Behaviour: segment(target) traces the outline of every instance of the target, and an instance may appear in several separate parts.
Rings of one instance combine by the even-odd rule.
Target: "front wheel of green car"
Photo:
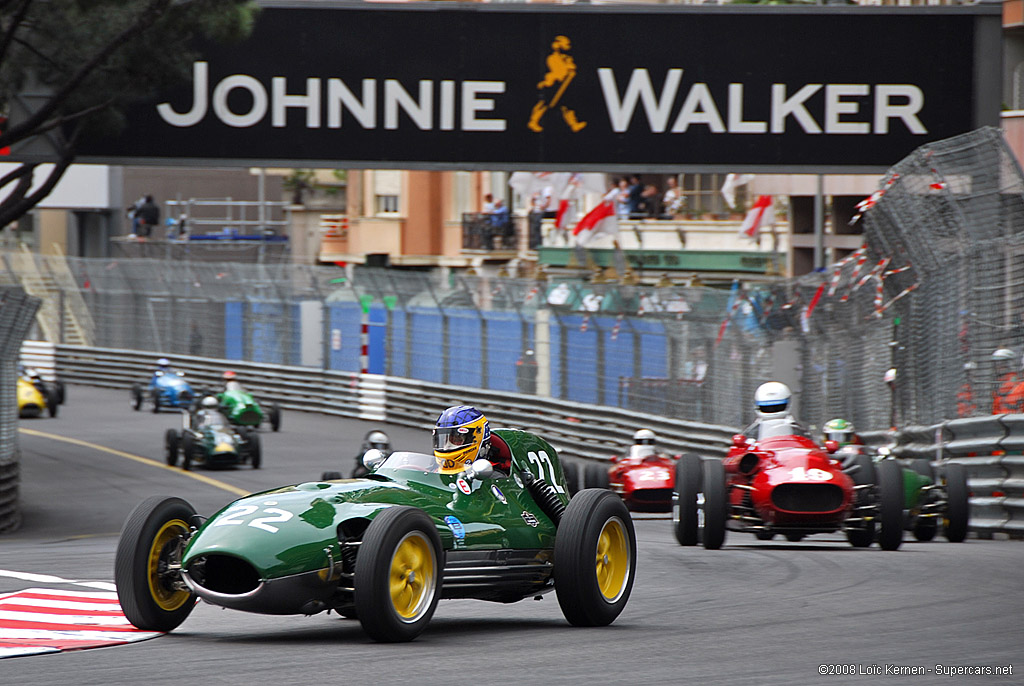
[[[365,632],[373,639],[380,642],[400,642],[413,640],[426,628],[436,608],[440,595],[442,573],[444,564],[440,538],[433,522],[423,511],[413,507],[395,506],[381,511],[368,526],[359,547],[354,576],[355,610]]]
[[[575,626],[604,626],[613,622],[625,607],[632,589],[636,565],[636,538],[632,518],[620,497],[610,491],[601,489],[586,489],[576,494],[570,501],[563,515],[556,534],[554,557],[555,590],[562,613],[568,622]]]
[[[118,599],[126,617],[133,625],[143,630],[167,632],[179,626],[191,612],[196,600],[181,579],[180,562],[190,531],[190,523],[197,512],[189,503],[179,498],[157,496],[146,500],[131,513],[122,529],[115,557],[115,581]]]
[[[964,465],[954,463],[945,465],[945,481],[947,500],[947,509],[944,521],[944,534],[948,541],[958,543],[964,541],[968,533],[969,517],[969,493],[966,470]]]

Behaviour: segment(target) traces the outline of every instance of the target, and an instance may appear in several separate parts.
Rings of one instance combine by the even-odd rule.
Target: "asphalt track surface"
[[[369,642],[357,622],[323,614],[310,617],[277,617],[247,614],[199,604],[183,625],[170,634],[131,645],[0,660],[0,683],[32,686],[94,684],[489,684],[661,683],[789,685],[881,682],[887,684],[1024,684],[1024,544],[1014,541],[908,542],[897,552],[853,549],[838,537],[815,536],[800,544],[756,541],[752,536],[731,534],[720,552],[677,546],[666,519],[638,519],[638,572],[629,605],[613,626],[580,630],[565,623],[554,596],[507,605],[470,601],[442,601],[427,631],[411,644],[382,645]],[[177,415],[130,411],[125,392],[73,386],[58,418],[22,421],[23,433],[22,529],[0,538],[0,569],[87,581],[111,581],[118,532],[127,514],[146,496],[161,494],[182,496],[207,515],[236,497],[226,489],[253,491],[317,478],[324,469],[350,469],[362,436],[377,424],[285,411],[281,433],[264,432],[264,468],[194,472],[224,486],[163,467],[163,431],[179,423]],[[920,676],[832,676],[819,674],[820,665],[853,665],[858,672],[893,665],[932,668]],[[1013,676],[943,676],[933,672],[936,665],[1013,665]],[[429,450],[429,436],[423,431],[384,425],[397,449]],[[40,585],[0,575],[0,593]],[[118,454],[42,436],[36,431],[107,447]]]

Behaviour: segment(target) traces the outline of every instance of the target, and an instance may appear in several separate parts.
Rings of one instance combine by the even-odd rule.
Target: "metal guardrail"
[[[303,410],[429,429],[444,408],[458,404],[472,404],[480,407],[494,424],[532,429],[547,439],[565,456],[602,462],[626,450],[636,429],[649,427],[659,435],[659,443],[669,452],[696,452],[706,457],[725,456],[735,428],[651,416],[623,409],[575,403],[515,393],[492,391],[386,376],[193,357],[181,355],[163,355],[176,367],[186,372],[188,381],[198,388],[219,388],[224,370],[235,370],[244,386],[260,399],[277,402],[284,409]],[[57,367],[62,378],[68,382],[124,389],[126,394],[133,383],[143,383],[149,378],[159,354],[126,350],[57,346]]]

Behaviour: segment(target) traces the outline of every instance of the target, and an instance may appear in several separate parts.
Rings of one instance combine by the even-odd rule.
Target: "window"
[[[388,195],[376,195],[376,214],[397,214],[399,211],[399,196],[387,194]]]

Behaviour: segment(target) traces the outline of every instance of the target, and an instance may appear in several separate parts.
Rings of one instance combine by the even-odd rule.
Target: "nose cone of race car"
[[[821,451],[791,450],[777,450],[775,459],[770,466],[755,475],[753,482],[752,501],[762,518],[776,523],[807,524],[817,521],[841,520],[850,506],[853,492],[853,482],[834,461],[829,460]]]
[[[626,470],[621,476],[623,497],[632,509],[640,511],[669,511],[671,507],[671,500],[674,487],[674,469],[658,459],[643,462]]]
[[[349,518],[370,516],[381,507],[379,499],[366,493],[396,486],[364,479],[327,483],[310,482],[251,496],[236,501],[209,519],[189,543],[182,560],[185,581],[197,595],[211,603],[229,608],[269,614],[302,614],[311,604],[328,599],[336,589],[344,563],[338,537],[338,524]]]

